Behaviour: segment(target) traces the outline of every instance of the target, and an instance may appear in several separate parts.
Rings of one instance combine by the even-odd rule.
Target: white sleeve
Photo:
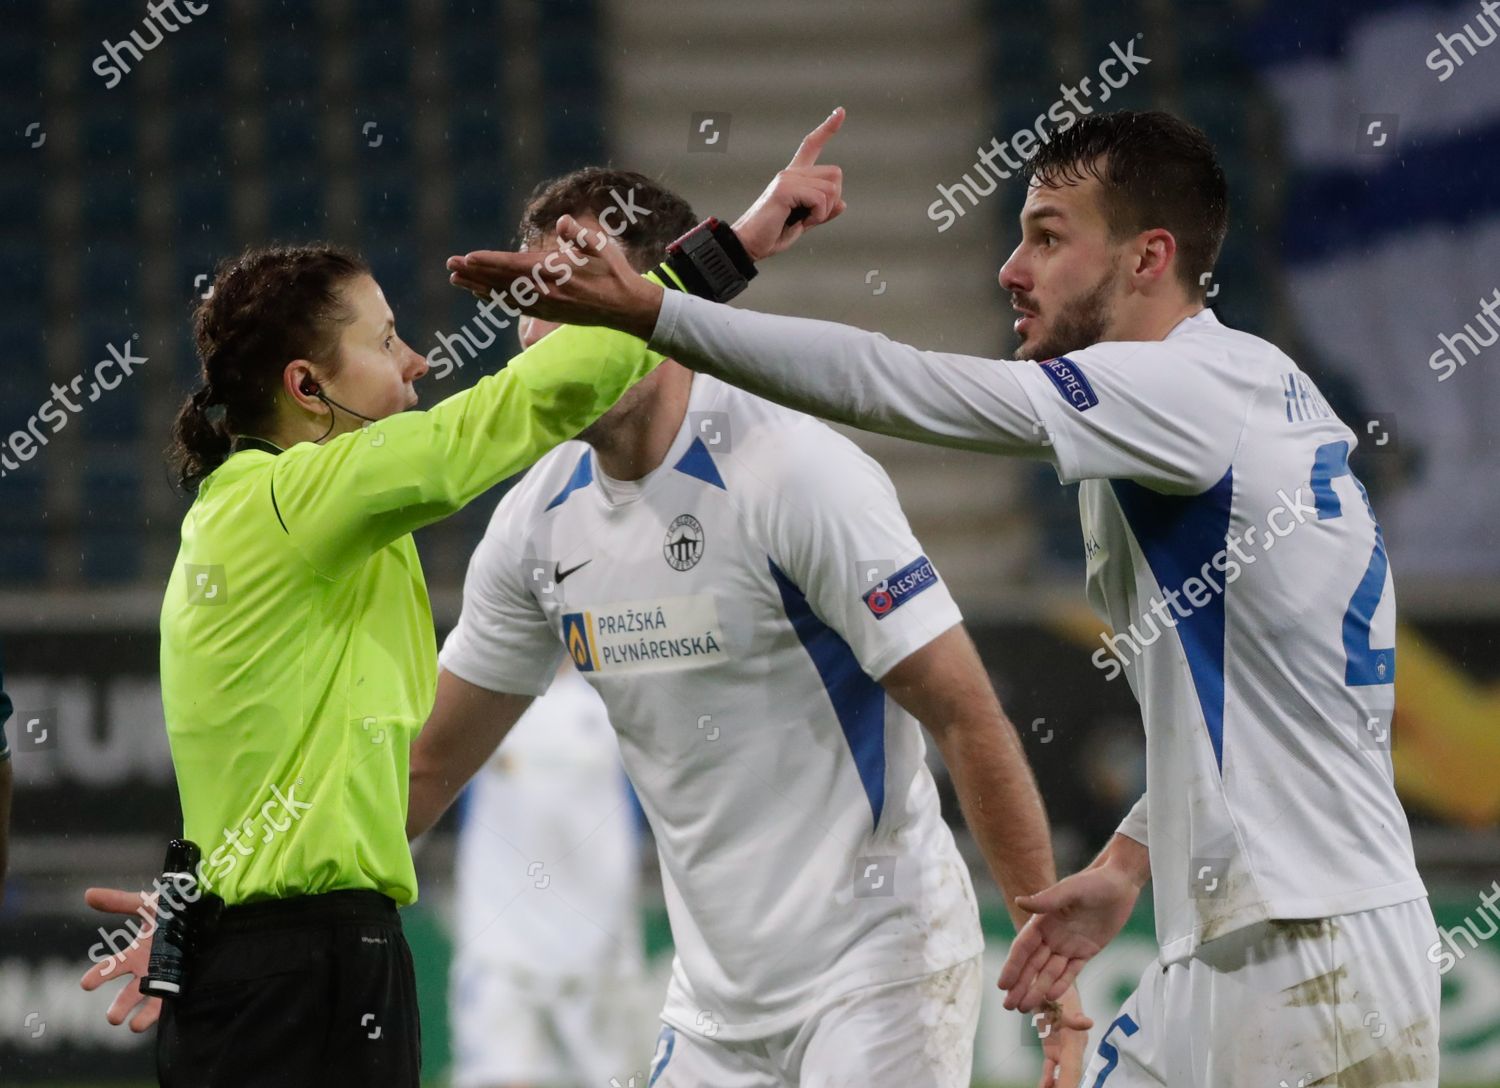
[[[1014,364],[972,356],[923,351],[877,334],[835,323],[741,310],[674,292],[666,292],[650,346],[690,367],[797,410],[864,429],[937,445],[1047,459],[1052,454],[1030,401],[1009,370]]]
[[[1165,491],[1198,494],[1218,483],[1232,463],[1257,386],[1255,375],[1234,370],[1222,351],[1198,336],[1176,341],[1103,343],[1042,363],[1010,364],[1055,451],[1053,460],[1062,483],[1088,479],[1128,479]]]
[[[551,684],[564,650],[525,578],[523,557],[517,553],[505,527],[519,521],[502,502],[485,536],[471,558],[464,583],[462,613],[439,653],[440,666],[462,679],[490,691],[533,696],[543,695]]]
[[[1169,490],[1198,493],[1214,485],[1229,467],[1254,390],[1254,377],[1231,368],[1220,349],[1204,347],[1204,340],[1103,343],[1045,363],[994,360],[919,350],[876,334],[833,323],[739,310],[676,292],[666,292],[650,346],[685,364],[790,407],[861,428],[932,444],[1050,460],[1065,484],[1088,478],[1123,478]]]
[[[1119,825],[1116,833],[1129,838],[1149,848],[1147,819],[1148,803],[1148,794],[1144,792]]]
[[[771,491],[762,502],[772,569],[788,613],[805,644],[828,627],[849,647],[864,672],[876,681],[905,658],[963,619],[940,575],[913,534],[885,470],[850,441],[821,424],[810,421],[801,426],[779,430],[770,436],[778,448],[762,462],[771,469],[762,478]]]

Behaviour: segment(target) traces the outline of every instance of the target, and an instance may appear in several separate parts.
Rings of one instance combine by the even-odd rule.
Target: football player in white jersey
[[[876,463],[827,425],[666,361],[576,441],[543,458],[501,502],[467,572],[461,618],[443,647],[436,707],[412,753],[411,830],[432,820],[566,653],[603,698],[620,740],[621,755],[656,837],[676,956],[652,1068],[635,1082],[661,1088],[892,1085],[968,1088],[981,989],[982,934],[968,870],[942,817],[919,722],[926,726],[948,765],[969,824],[1003,892],[1052,883],[1046,817],[1015,731],[1004,716],[945,584],[909,528],[890,481]],[[682,200],[640,175],[592,168],[557,180],[534,196],[522,225],[529,250],[551,249],[560,214],[589,228],[617,190],[651,212],[619,239],[641,269],[696,218]],[[1060,994],[1062,1025],[1045,1040],[1044,1083],[1077,1081],[1089,1024],[1072,993]],[[522,331],[528,343],[552,328],[533,320]]]
[[[685,364],[791,406],[860,427],[937,444],[1044,459],[1079,489],[1091,603],[1115,633],[1095,664],[1126,676],[1141,705],[1148,746],[1148,791],[1090,868],[1021,903],[1033,915],[1017,938],[1001,978],[1009,1006],[1025,1010],[1058,993],[1119,930],[1149,878],[1161,955],[1103,1035],[1083,1082],[1091,1088],[1329,1084],[1436,1086],[1440,977],[1425,955],[1437,936],[1394,785],[1389,741],[1395,677],[1395,602],[1381,531],[1349,460],[1358,438],[1332,413],[1305,372],[1270,342],[1224,327],[1204,305],[1207,285],[1227,227],[1227,183],[1202,132],[1165,112],[1093,114],[1052,137],[1030,162],[1019,244],[999,273],[1016,311],[1021,361],[924,352],[844,325],[746,312],[661,292],[606,249],[533,311],[554,320],[632,330]],[[449,262],[459,287],[500,287],[528,265],[523,255],[488,253]]]
[[[601,700],[566,660],[544,695],[534,701],[487,764],[475,776],[463,798],[455,862],[454,941],[449,1004],[454,1053],[453,1088],[579,1088],[605,1085],[638,1058],[643,956],[638,900],[639,854],[634,807],[620,762],[618,744]]]

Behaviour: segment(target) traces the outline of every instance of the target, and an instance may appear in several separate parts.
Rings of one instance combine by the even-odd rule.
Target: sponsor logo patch
[[[862,599],[871,613],[878,620],[882,620],[897,608],[924,590],[937,583],[939,578],[931,562],[924,554],[889,576],[864,594]]]
[[[613,603],[599,608],[562,614],[560,635],[574,664],[583,672],[625,672],[694,667],[712,662],[726,655],[723,632],[719,623],[715,599],[710,594]]]
[[[1099,403],[1097,396],[1080,368],[1066,357],[1059,357],[1039,364],[1049,379],[1063,396],[1079,412],[1085,411]]]

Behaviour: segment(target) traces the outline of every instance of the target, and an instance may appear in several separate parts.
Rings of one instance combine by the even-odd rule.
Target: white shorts
[[[867,987],[835,998],[801,1025],[765,1039],[745,1042],[724,1042],[663,1026],[647,1084],[656,1088],[879,1088],[969,1088],[981,992],[980,959],[976,958],[917,980]]]
[[[609,1085],[611,1076],[626,1082],[626,1070],[639,1067],[642,1039],[637,1029],[641,1019],[634,1007],[639,998],[638,987],[603,975],[563,983],[550,979],[543,984],[516,973],[497,972],[471,960],[455,962],[449,1006],[453,1045],[453,1088],[505,1088],[516,1085],[556,1088]]]
[[[1104,1035],[1081,1082],[1082,1088],[1198,1088],[1207,1084],[1219,1088],[1437,1088],[1440,975],[1426,955],[1439,936],[1426,898],[1393,906],[1317,920],[1268,922],[1251,926],[1201,946],[1193,958],[1167,967],[1153,962]]]

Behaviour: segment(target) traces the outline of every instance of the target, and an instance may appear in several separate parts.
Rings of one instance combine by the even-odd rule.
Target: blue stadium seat
[[[353,141],[359,170],[378,169],[408,164],[413,150],[413,123],[411,106],[406,96],[373,93],[362,97],[357,110],[350,114],[354,126]]]
[[[474,165],[491,163],[503,156],[506,150],[505,125],[498,106],[464,102],[456,104],[449,116],[449,122],[445,132],[451,162],[455,168],[466,169]]]
[[[227,148],[224,113],[217,106],[200,103],[182,103],[172,114],[170,143],[172,156],[177,163],[201,165],[212,160],[225,161]]]
[[[410,0],[355,0],[353,7],[353,17],[357,22],[388,21],[403,20],[407,18],[411,4]]]
[[[1086,66],[1096,70],[1096,65],[1111,55],[1110,44],[1115,43],[1124,49],[1137,35],[1141,35],[1135,50],[1138,55],[1150,58],[1155,55],[1150,51],[1156,46],[1151,28],[1157,24],[1144,13],[1121,4],[1116,0],[1095,0],[1078,21],[1077,28]]]
[[[110,346],[124,352],[128,340],[132,353],[149,357],[152,350],[132,335],[138,331],[129,317],[117,320],[90,322],[85,331],[72,372],[85,376],[80,384],[81,426],[86,437],[106,440],[129,440],[142,436],[146,378],[142,367],[129,376],[123,376],[117,363],[101,368],[98,364],[114,358]]]
[[[99,443],[89,450],[83,471],[82,572],[85,581],[95,585],[127,582],[140,576],[142,564],[143,520],[140,515],[141,480],[135,451],[127,444]]]
[[[199,387],[200,365],[197,357],[190,312],[185,305],[181,318],[174,326],[175,349],[171,373],[172,379],[171,402],[176,404]],[[187,268],[187,278],[189,282],[196,273]]]
[[[423,311],[421,304],[421,280],[425,274],[428,279],[442,274],[440,267],[423,269],[420,264],[420,255],[415,242],[415,235],[397,231],[376,233],[370,243],[364,247],[365,255],[371,264],[374,275],[396,317],[398,329],[404,336],[417,336],[418,322]]]
[[[47,533],[49,524],[43,515],[47,476],[53,463],[48,450],[40,450],[32,459],[0,479],[0,585],[35,588],[44,582],[47,572]]]
[[[265,26],[275,29],[285,28],[298,35],[314,33],[318,29],[320,0],[270,0],[265,15]]]
[[[133,165],[136,142],[137,113],[124,105],[102,102],[90,96],[81,106],[81,134],[79,152],[90,173],[100,168],[125,169]]]
[[[92,237],[121,237],[132,236],[136,233],[139,221],[138,178],[134,173],[126,171],[90,171],[83,176],[80,223],[86,235]]]
[[[225,178],[215,175],[188,174],[178,179],[175,186],[175,220],[178,234],[227,239],[232,236],[232,211],[230,182]]]
[[[1224,10],[1199,10],[1184,14],[1176,20],[1180,70],[1185,83],[1190,85],[1196,80],[1215,81],[1234,80],[1243,88],[1249,81],[1237,34],[1238,21],[1229,14]]]
[[[599,59],[599,24],[596,0],[556,0],[542,10],[538,49],[542,84],[549,89],[543,100],[544,170],[551,175],[604,159],[606,151],[603,129],[601,65]]]
[[[475,238],[490,238],[497,242],[511,239],[515,225],[510,216],[516,202],[508,172],[503,169],[471,165],[456,171],[453,184],[453,220],[457,245],[463,246],[476,245]]]
[[[22,167],[0,173],[0,230],[6,233],[39,234],[44,222],[41,177]]]
[[[305,102],[278,102],[267,107],[264,117],[264,151],[266,159],[273,171],[281,169],[286,162],[296,163],[306,168],[312,168],[321,156],[322,128],[319,114]]]
[[[29,418],[49,395],[48,366],[43,331],[37,315],[15,307],[0,319],[0,343],[4,343],[4,363],[0,373],[0,435],[8,435],[16,429],[25,427]]]
[[[473,27],[461,24],[448,36],[445,77],[453,87],[464,89],[466,94],[482,93],[498,86],[501,78],[501,63],[504,47],[497,34],[476,33]],[[472,105],[460,100],[456,105]]]
[[[0,40],[0,69],[5,75],[7,93],[18,99],[38,99],[43,91],[42,67],[41,60],[47,45],[42,35],[13,26],[12,11],[6,11],[5,35]]]
[[[353,45],[356,84],[361,92],[379,94],[405,93],[410,81],[410,63],[412,51],[409,30],[404,24],[392,20],[366,25]]]
[[[111,241],[93,237],[85,240],[79,258],[82,295],[92,302],[97,301],[110,309],[134,307],[146,252],[142,247],[123,241]]]
[[[315,172],[296,175],[271,174],[267,180],[267,195],[269,226],[272,235],[281,240],[304,239],[322,236],[326,231],[327,216],[323,181]]]
[[[261,75],[266,94],[273,96],[294,96],[317,90],[322,66],[319,54],[320,41],[310,33],[292,34],[274,33],[264,37],[261,58]]]
[[[192,29],[191,48],[171,49],[172,89],[181,101],[190,98],[215,100],[225,98],[229,91],[229,46],[222,13],[224,5],[211,5],[206,13],[195,20]]]
[[[382,239],[392,232],[409,230],[415,226],[416,203],[412,180],[407,173],[386,170],[364,174],[360,179],[361,210],[361,225],[366,232],[373,232],[376,238]]]
[[[48,271],[46,252],[39,237],[23,238],[8,237],[0,241],[0,283],[4,283],[5,300],[12,305],[26,308],[35,315],[34,320],[40,320],[42,306],[44,302]]]
[[[1006,77],[1052,71],[1054,61],[1051,46],[1053,36],[1049,25],[1033,19],[1022,22],[1008,20],[1002,23],[991,23],[989,36],[991,64]]]

